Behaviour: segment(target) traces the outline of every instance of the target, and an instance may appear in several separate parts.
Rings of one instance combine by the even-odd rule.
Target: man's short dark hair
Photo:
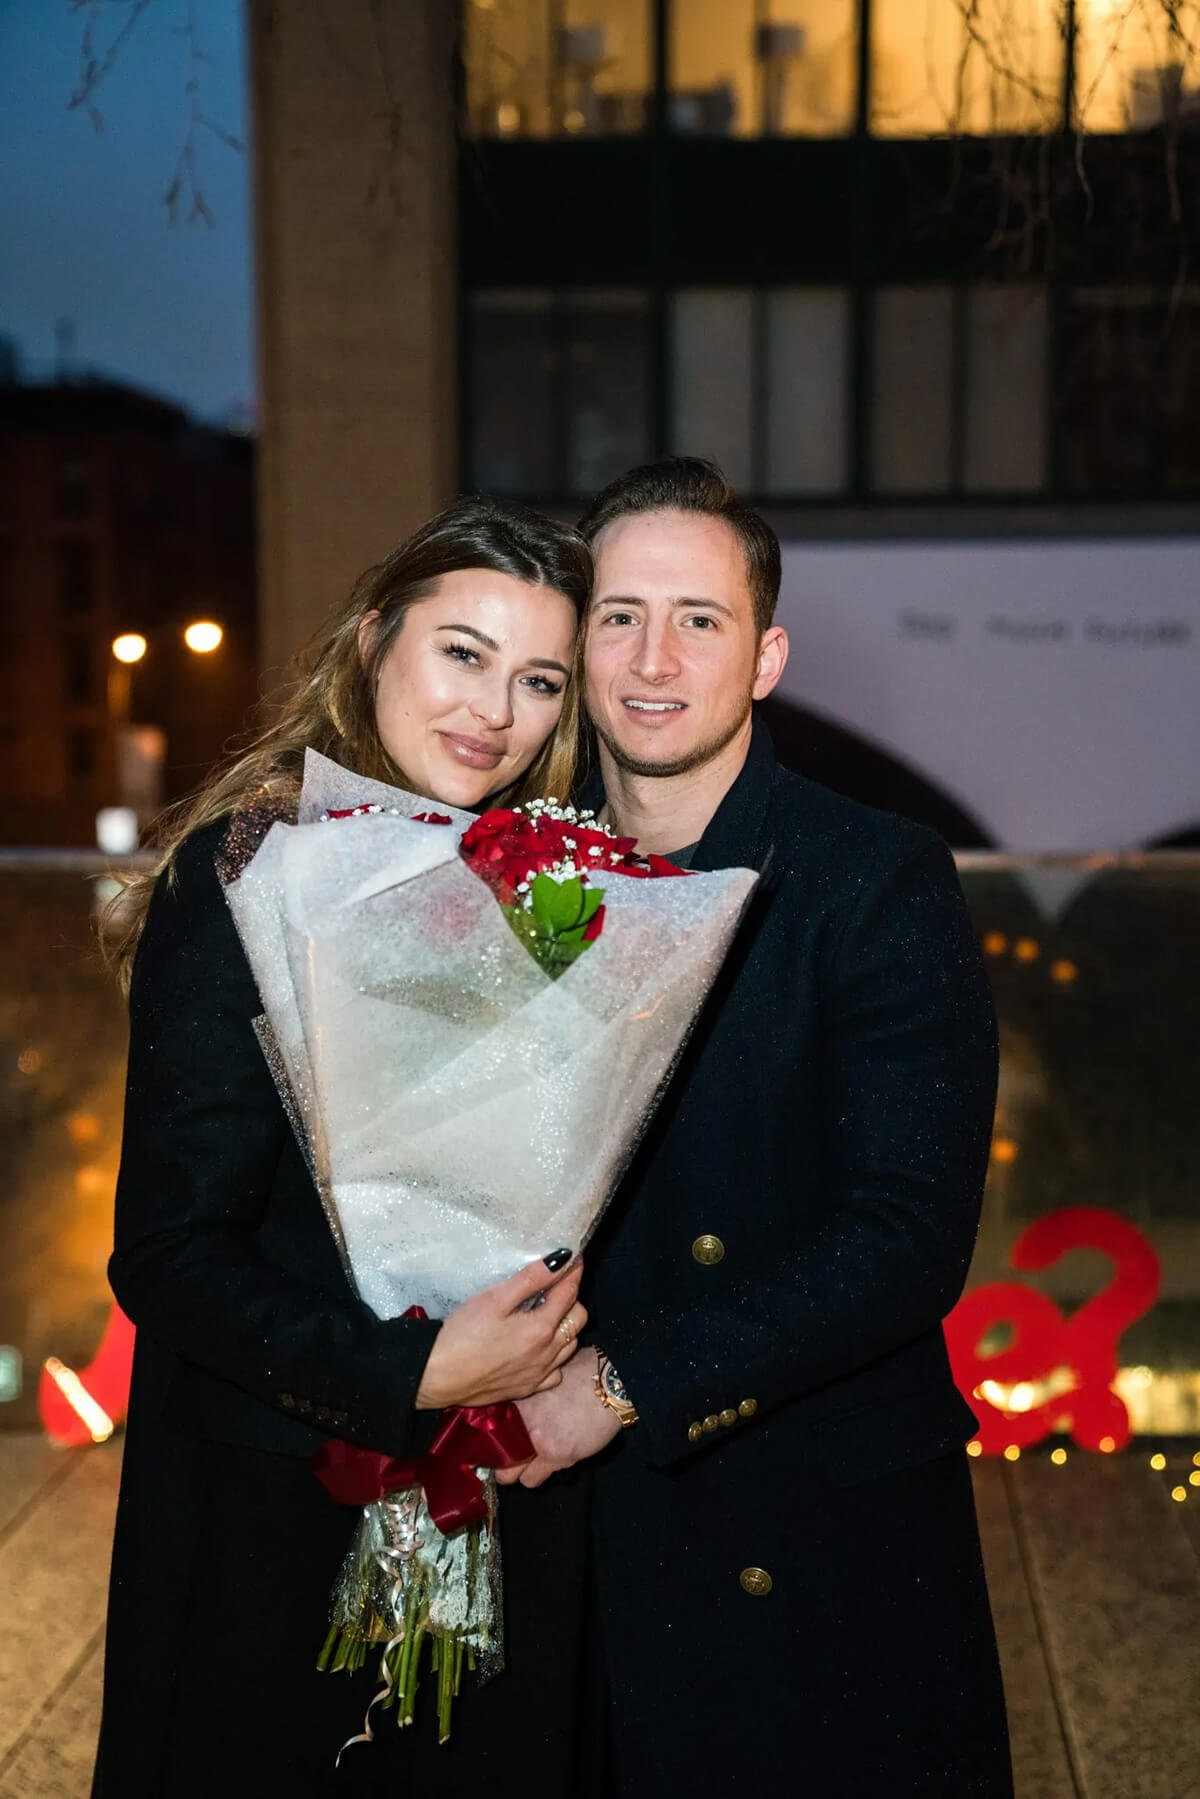
[[[695,457],[675,457],[633,468],[604,486],[580,521],[579,530],[590,544],[604,527],[619,518],[635,514],[668,511],[700,514],[724,520],[736,535],[743,549],[756,626],[760,636],[772,623],[781,583],[780,546],[775,532],[758,513],[741,502],[727,477],[713,462]]]

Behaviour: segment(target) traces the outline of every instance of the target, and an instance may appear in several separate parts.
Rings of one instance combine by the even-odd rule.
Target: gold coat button
[[[772,1577],[763,1569],[756,1567],[747,1567],[740,1572],[739,1579],[740,1585],[747,1594],[753,1596],[766,1596],[771,1592],[773,1585]]]
[[[703,1427],[701,1423],[697,1421],[690,1424],[687,1433],[689,1441],[695,1442],[700,1439],[703,1434]]]
[[[698,1237],[693,1243],[691,1252],[695,1260],[702,1265],[711,1266],[720,1262],[725,1253],[725,1247],[722,1241],[714,1235],[705,1234]]]
[[[738,1415],[736,1411],[726,1408],[719,1415],[719,1422],[721,1426],[730,1427],[736,1423]]]
[[[743,1418],[748,1418],[753,1416],[757,1410],[757,1401],[752,1398],[748,1398],[739,1403],[738,1411]]]
[[[717,1429],[719,1421],[717,1416],[709,1414],[703,1421],[703,1431],[710,1433]]]

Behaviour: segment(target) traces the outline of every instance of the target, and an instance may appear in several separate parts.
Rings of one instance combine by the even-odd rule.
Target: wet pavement
[[[1105,1458],[1071,1452],[1060,1465],[1036,1451],[1015,1462],[977,1461],[972,1467],[1010,1710],[1017,1799],[1193,1799],[1200,1794],[1200,1486],[1200,1444],[1136,1444],[1125,1456]],[[120,1441],[85,1451],[59,1451],[34,1433],[0,1434],[0,1799],[87,1799],[98,1715],[109,1541],[120,1466]],[[1167,1459],[1161,1470],[1150,1466],[1154,1448]]]

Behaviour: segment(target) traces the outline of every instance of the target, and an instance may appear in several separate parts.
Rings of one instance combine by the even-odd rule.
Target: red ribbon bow
[[[425,1453],[402,1459],[358,1448],[340,1439],[331,1439],[315,1453],[311,1464],[317,1478],[336,1503],[361,1507],[378,1501],[391,1493],[418,1485],[424,1488],[431,1518],[444,1535],[485,1520],[488,1502],[475,1468],[506,1468],[532,1460],[535,1451],[516,1404],[509,1401],[489,1405],[448,1407],[443,1411],[434,1439]],[[425,1318],[424,1310],[414,1306],[404,1316]]]

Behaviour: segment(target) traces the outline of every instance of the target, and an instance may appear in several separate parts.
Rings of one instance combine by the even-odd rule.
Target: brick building
[[[241,436],[197,425],[176,407],[125,386],[93,379],[57,385],[7,387],[0,397],[0,784],[5,794],[0,841],[9,844],[92,844],[99,807],[132,802],[143,814],[187,792],[243,726],[257,693],[252,445]],[[220,625],[222,641],[208,654],[188,650],[182,634],[196,620]],[[147,646],[136,664],[119,665],[111,645],[122,634],[138,634]]]

